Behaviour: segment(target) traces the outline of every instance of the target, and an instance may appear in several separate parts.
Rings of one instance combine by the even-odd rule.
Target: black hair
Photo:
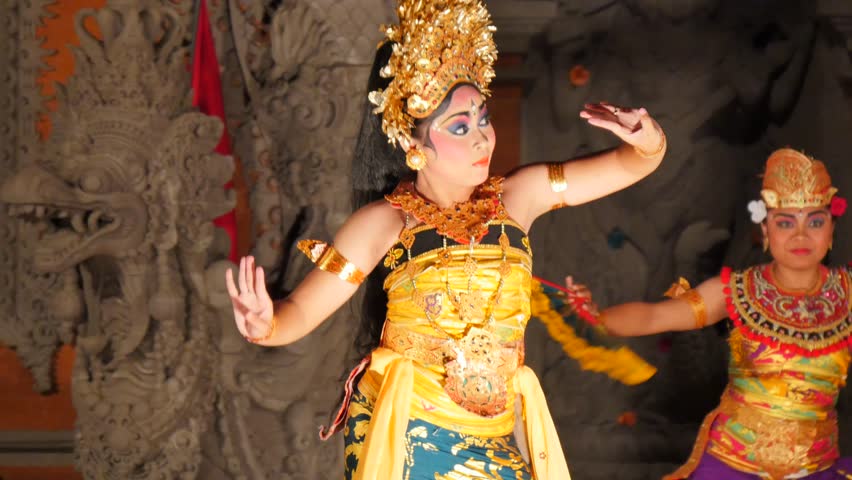
[[[382,198],[393,191],[400,181],[413,178],[414,174],[405,164],[405,154],[403,149],[390,144],[381,127],[381,116],[373,112],[374,106],[365,98],[361,124],[354,153],[351,176],[353,187],[352,203],[355,210]],[[383,289],[384,273],[381,268],[375,268],[363,283],[365,287],[360,325],[354,339],[357,358],[362,358],[379,345],[381,334],[387,311],[387,297]],[[368,80],[366,92],[387,88],[391,80],[383,77],[378,73],[388,62],[392,53],[393,42],[386,42],[377,49]],[[425,145],[432,146],[427,127],[435,117],[442,114],[448,108],[452,94],[458,88],[469,83],[461,83],[454,86],[445,96],[442,102],[428,118],[414,120],[414,135],[422,135]]]

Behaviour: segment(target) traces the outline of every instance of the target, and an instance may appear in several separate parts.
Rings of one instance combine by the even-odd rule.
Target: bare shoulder
[[[384,254],[397,240],[398,236],[404,225],[404,219],[399,210],[394,208],[385,200],[378,200],[362,207],[352,214],[341,228],[336,237],[335,243],[344,243],[348,244],[357,243],[371,252],[371,256]]]
[[[393,229],[401,229],[404,223],[404,219],[399,209],[393,207],[386,200],[377,200],[366,205],[357,210],[350,218],[350,222],[359,225],[365,224],[375,228],[380,228],[385,227]]]
[[[507,174],[503,181],[503,190],[505,195],[511,196],[521,194],[528,189],[533,182],[546,171],[546,165],[542,164],[535,164],[531,165],[526,165],[515,169]]]
[[[537,200],[536,195],[530,196],[534,192],[549,194],[549,189],[546,182],[546,165],[528,165],[510,172],[503,181],[503,202],[509,215],[523,227],[527,232],[535,218],[535,209],[530,207]]]

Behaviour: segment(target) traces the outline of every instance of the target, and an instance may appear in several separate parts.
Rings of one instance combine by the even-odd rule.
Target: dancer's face
[[[834,223],[829,211],[823,207],[802,208],[787,208],[771,209],[768,213],[767,219],[762,225],[763,234],[768,238],[770,251],[776,262],[793,269],[805,269],[812,268],[819,264],[826,255],[831,244],[834,228]]]
[[[434,117],[416,143],[427,156],[427,164],[423,171],[428,175],[452,184],[468,186],[479,185],[487,179],[496,138],[488,110],[483,97],[474,86],[464,85],[452,91],[448,107]]]

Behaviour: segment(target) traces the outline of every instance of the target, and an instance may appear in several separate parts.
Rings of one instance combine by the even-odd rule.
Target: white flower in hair
[[[756,224],[761,223],[767,216],[767,210],[766,205],[763,200],[755,200],[748,203],[748,209],[751,214],[751,221]]]

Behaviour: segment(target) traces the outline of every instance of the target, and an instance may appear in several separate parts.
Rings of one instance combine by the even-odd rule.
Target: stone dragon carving
[[[256,240],[252,254],[268,269],[273,298],[292,288],[312,267],[293,246],[299,238],[330,238],[350,212],[348,172],[364,98],[363,87],[379,33],[376,26],[385,19],[386,6],[376,2],[294,0],[282,2],[237,0],[230,2],[230,28],[250,113],[244,124],[235,131],[235,148],[252,183],[251,201]],[[221,319],[224,328],[221,343],[221,393],[217,404],[222,470],[235,478],[335,478],[341,470],[342,446],[339,438],[322,445],[317,436],[317,426],[325,422],[340,393],[340,379],[350,348],[345,325],[353,322],[351,309],[346,308],[301,342],[278,349],[265,349],[249,346],[236,334],[230,312]]]
[[[55,289],[45,298],[44,311],[61,320],[64,332],[76,342],[76,359],[72,379],[74,403],[78,414],[76,438],[77,465],[86,478],[193,478],[201,463],[201,434],[209,429],[215,391],[216,353],[212,343],[219,326],[212,323],[205,274],[215,233],[211,221],[232,207],[222,188],[232,172],[231,160],[211,153],[223,130],[217,119],[190,111],[187,93],[186,49],[181,46],[182,30],[173,11],[144,2],[115,1],[99,11],[82,10],[75,20],[81,47],[75,50],[76,73],[61,93],[53,134],[40,152],[0,187],[0,197],[14,217],[25,222],[29,250],[23,262],[54,281]],[[83,25],[86,17],[94,17],[101,33],[97,37]]]
[[[32,235],[31,229],[14,221],[9,209],[5,205],[0,211],[0,303],[0,342],[14,349],[23,365],[29,369],[33,376],[35,390],[44,393],[54,389],[52,366],[57,346],[68,333],[47,303],[42,292],[57,288],[60,280],[55,274],[35,271],[25,257],[26,246]],[[7,106],[0,130],[0,183],[10,178],[18,165],[38,151],[40,140],[36,128],[38,116],[44,106],[37,74],[44,67],[35,25],[37,20],[45,16],[50,0],[37,0],[30,2],[9,2],[2,11],[3,37],[6,47],[3,52],[5,70],[2,80],[4,96],[3,104]]]

